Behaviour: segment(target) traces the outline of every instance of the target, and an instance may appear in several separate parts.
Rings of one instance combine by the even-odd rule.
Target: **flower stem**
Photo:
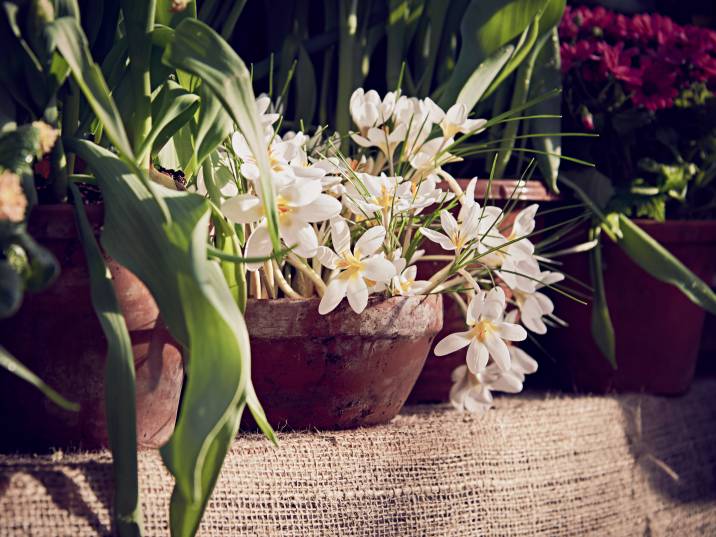
[[[310,280],[316,288],[317,294],[321,297],[323,296],[326,289],[326,285],[317,273],[313,270],[306,263],[293,253],[289,253],[287,256],[287,261]]]
[[[287,297],[295,299],[300,299],[305,298],[295,291],[289,284],[284,277],[278,264],[275,259],[271,261],[273,267],[274,277],[279,287],[284,293]]]

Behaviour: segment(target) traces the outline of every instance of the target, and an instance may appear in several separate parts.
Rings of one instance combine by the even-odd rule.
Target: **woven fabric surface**
[[[475,535],[550,536],[666,536],[716,535],[716,380],[700,380],[684,398],[664,398],[636,395],[606,397],[531,395],[499,399],[496,408],[481,419],[461,414],[443,406],[410,407],[389,425],[353,431],[281,433],[278,449],[256,434],[241,435],[230,452],[199,532],[203,536],[471,536]],[[105,452],[25,456],[0,455],[0,536],[91,536],[111,534],[110,510],[112,490],[111,456]],[[173,484],[156,451],[139,454],[145,535],[167,536],[168,501]]]

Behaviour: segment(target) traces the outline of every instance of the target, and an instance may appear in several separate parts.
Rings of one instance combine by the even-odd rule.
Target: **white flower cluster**
[[[328,314],[345,299],[356,314],[364,311],[371,293],[386,293],[390,296],[445,292],[472,297],[466,307],[467,331],[447,336],[434,350],[440,356],[467,347],[467,364],[455,371],[451,399],[456,407],[473,411],[490,408],[493,390],[520,391],[525,374],[536,371],[536,361],[506,342],[525,340],[527,332],[517,321],[536,334],[546,331],[545,319],[553,316],[553,304],[539,289],[560,280],[562,275],[542,271],[528,236],[534,231],[536,205],[524,209],[509,226],[506,213],[495,206],[482,207],[475,200],[476,178],[464,192],[442,166],[460,159],[452,153],[456,134],[472,136],[485,129],[486,119],[469,119],[465,105],[457,104],[445,111],[428,98],[420,100],[390,92],[382,98],[375,91],[356,90],[350,98],[350,112],[358,131],[350,134],[358,153],[347,158],[336,145],[341,138],[324,140],[320,132],[312,137],[302,132],[290,132],[281,136],[273,128],[280,115],[271,113],[269,97],[261,96],[255,102],[262,121],[273,186],[280,239],[288,253],[282,261],[271,259],[272,245],[262,198],[257,161],[243,135],[235,132],[217,167],[217,184],[223,197],[222,212],[230,221],[243,227],[246,238],[243,255],[252,260],[245,265],[253,274],[254,296],[276,296],[279,291],[292,298],[320,295],[319,313]],[[427,280],[417,280],[417,260],[424,254],[418,247],[424,238],[438,244],[448,255],[427,256],[445,261],[445,267]],[[506,318],[505,309],[513,308]]]

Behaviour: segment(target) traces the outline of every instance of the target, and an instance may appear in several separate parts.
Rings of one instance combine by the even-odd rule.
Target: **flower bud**
[[[42,156],[50,152],[50,150],[54,147],[60,132],[43,121],[36,121],[32,123],[33,127],[38,130],[39,135],[38,150],[38,156]]]
[[[22,189],[19,176],[9,171],[6,171],[0,174],[0,221],[21,222],[24,217],[27,204],[27,200]]]

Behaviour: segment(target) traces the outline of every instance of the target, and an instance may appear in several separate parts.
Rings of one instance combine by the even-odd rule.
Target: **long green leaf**
[[[250,74],[244,63],[233,50],[217,33],[200,21],[187,18],[177,26],[173,40],[166,50],[164,56],[164,61],[169,65],[199,77],[209,86],[238,126],[245,138],[256,160],[260,175],[261,189],[265,212],[274,249],[277,253],[281,249],[278,231],[278,219],[275,204],[275,195],[272,181],[264,132],[256,109]]]
[[[112,98],[99,66],[92,60],[86,38],[77,20],[71,17],[64,17],[54,21],[57,48],[67,62],[74,75],[75,79],[92,109],[103,125],[104,131],[119,152],[129,159],[134,160],[134,155],[120,114]]]
[[[105,371],[105,403],[109,441],[113,459],[113,469],[115,485],[114,514],[117,534],[122,537],[140,536],[142,532],[142,514],[139,494],[136,425],[136,399],[134,358],[129,333],[115,294],[109,271],[98,245],[84,209],[81,195],[75,185],[70,184],[78,229],[90,275],[91,300],[107,342],[107,353]]]
[[[533,74],[533,82],[530,88],[530,97],[535,97],[563,87],[560,63],[559,42],[556,26],[551,32],[537,59]],[[537,160],[543,177],[552,191],[558,193],[557,179],[559,172],[561,149],[561,137],[558,133],[554,135],[535,138],[530,141],[533,148],[543,153],[537,153]],[[530,120],[529,127],[532,132],[539,133],[557,133],[561,130],[561,119],[552,117],[544,117]],[[541,116],[561,116],[561,97],[557,97],[543,101],[529,111],[530,114]]]
[[[614,329],[609,312],[604,283],[601,249],[601,242],[589,252],[591,278],[594,288],[592,308],[591,329],[592,335],[597,346],[613,367],[617,368]],[[599,228],[595,228],[590,231],[590,240],[599,239]]]
[[[137,153],[140,160],[147,154],[152,146],[156,145],[154,153],[158,152],[175,133],[192,119],[199,105],[199,97],[187,91],[175,82],[168,80],[160,89],[152,104],[152,113],[153,119],[151,129],[144,139],[143,143]]]
[[[9,353],[5,348],[0,345],[0,365],[11,373],[26,381],[42,392],[46,397],[65,410],[77,412],[80,408],[79,404],[67,400],[46,384],[36,375]]]
[[[484,61],[476,68],[461,90],[457,98],[457,102],[465,104],[470,112],[481,99],[487,89],[510,58],[514,50],[514,46],[510,44],[500,48],[491,56]]]
[[[161,450],[164,461],[176,480],[176,487],[171,509],[172,528],[185,528],[173,535],[192,535],[187,529],[192,524],[180,522],[194,516],[187,504],[201,512],[211,491],[206,485],[208,476],[215,480],[220,470],[222,458],[211,454],[221,454],[226,440],[221,435],[226,424],[235,420],[250,381],[249,342],[245,324],[217,263],[207,259],[207,242],[210,206],[200,195],[174,191],[156,185],[156,190],[165,200],[171,214],[171,221],[163,223],[161,212],[146,187],[127,164],[108,151],[85,141],[69,140],[68,144],[92,169],[106,199],[111,199],[113,203],[107,204],[102,242],[107,253],[138,276],[151,291],[172,334],[187,349],[187,378],[176,428],[169,442]]]
[[[537,14],[541,12],[550,0],[472,0],[462,18],[460,31],[462,40],[461,50],[453,73],[441,97],[439,105],[448,106],[452,104],[466,81],[478,66],[500,48],[522,34],[532,22]]]
[[[680,289],[691,301],[713,314],[716,314],[716,295],[707,284],[692,272],[665,248],[628,218],[620,213],[618,222],[623,236],[618,242],[623,251],[636,263],[653,277],[659,280],[673,285]]]

